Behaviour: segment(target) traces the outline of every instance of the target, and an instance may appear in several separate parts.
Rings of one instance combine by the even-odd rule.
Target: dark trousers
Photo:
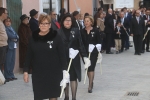
[[[128,49],[129,49],[130,44],[129,41],[129,36],[126,35],[125,42],[125,48]]]
[[[16,52],[15,48],[13,49],[8,49],[7,53],[6,54],[6,59],[4,67],[4,74],[5,78],[15,78],[13,71],[14,70],[15,62],[15,53],[16,55],[15,51]]]
[[[106,53],[109,53],[110,51],[112,39],[112,34],[108,33],[108,35],[106,32]]]
[[[134,35],[133,38],[135,50],[135,53],[140,53],[142,49],[142,42],[143,36],[141,35]]]
[[[143,40],[142,50],[145,50],[145,43],[146,45],[146,50],[149,50],[149,46],[150,38],[150,33],[148,33],[144,41]]]
[[[4,47],[0,47],[0,69],[3,73],[2,66],[4,65],[6,57],[7,47],[8,46],[2,46]]]
[[[122,44],[121,51],[123,51],[125,47],[126,36],[121,36]]]

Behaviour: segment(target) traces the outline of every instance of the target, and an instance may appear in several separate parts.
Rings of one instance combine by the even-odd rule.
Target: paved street
[[[103,75],[100,74],[100,68],[98,63],[96,68],[95,75],[94,86],[93,93],[91,94],[90,95],[87,91],[88,85],[89,84],[84,85],[82,80],[79,84],[77,95],[77,100],[150,100],[150,53],[146,53],[141,55],[142,56],[135,56],[133,47],[129,50],[124,52],[124,53],[116,55],[117,54],[109,55],[103,54],[103,60],[102,64],[103,68]],[[33,100],[33,97],[31,79],[29,84],[24,83],[23,80],[23,75],[18,74],[15,76],[19,79],[16,81],[10,82],[5,85],[1,86],[0,87],[0,100]],[[126,96],[127,92],[139,92],[139,96]],[[84,70],[82,70],[82,79],[85,79],[84,78]],[[64,99],[60,99],[58,100],[62,100]],[[88,83],[88,79],[87,82]],[[71,100],[71,96],[70,99]]]

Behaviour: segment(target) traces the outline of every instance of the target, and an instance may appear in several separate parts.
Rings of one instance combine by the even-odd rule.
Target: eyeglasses
[[[64,20],[67,22],[71,22],[71,20]]]
[[[51,23],[40,23],[40,26],[47,26]]]

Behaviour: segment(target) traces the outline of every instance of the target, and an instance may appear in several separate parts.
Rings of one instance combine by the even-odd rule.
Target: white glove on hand
[[[84,63],[85,70],[86,68],[87,70],[90,65],[91,67],[91,62],[89,58],[85,57],[84,58],[85,65]]]
[[[63,79],[60,84],[60,86],[64,86],[65,89],[67,83],[70,83],[70,77],[69,73],[65,70],[63,70]]]

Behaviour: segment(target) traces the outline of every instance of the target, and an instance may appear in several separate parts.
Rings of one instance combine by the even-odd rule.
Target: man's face
[[[122,10],[125,12],[123,13],[127,13],[127,9]]]
[[[139,17],[140,17],[140,11],[136,11],[136,16]]]
[[[55,12],[52,12],[52,16],[51,14],[52,19],[56,19],[57,15]]]
[[[146,15],[150,15],[150,10],[147,10],[146,13]]]
[[[124,13],[120,13],[120,17],[123,18],[124,18]]]

